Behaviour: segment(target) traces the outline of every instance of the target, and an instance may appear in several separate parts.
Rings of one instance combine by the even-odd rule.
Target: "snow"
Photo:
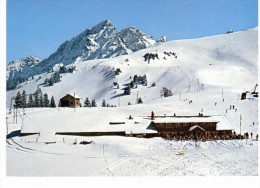
[[[80,99],[82,98],[77,95],[73,93],[70,93],[69,95],[76,98],[76,99]]]
[[[35,142],[35,138],[27,137],[9,139],[7,143],[7,176],[106,176],[110,177],[127,176],[221,176],[258,176],[258,157],[257,152],[258,142],[251,140],[217,141],[203,142],[193,142],[189,141],[181,142],[164,140],[160,138],[153,138],[149,139],[125,137],[114,136],[92,137],[85,138],[79,137],[60,137],[60,141],[55,144],[43,144]],[[92,140],[92,143],[88,145],[72,144],[76,138],[78,143],[82,140]],[[178,155],[178,152],[183,152],[185,155]]]
[[[197,125],[195,125],[191,127],[190,126],[189,131],[191,131],[197,128],[202,129],[204,132],[205,130],[203,128]]]
[[[85,109],[77,108],[75,112],[73,108],[60,108],[59,110],[50,108],[44,109],[44,108],[39,111],[35,112],[25,111],[27,115],[22,122],[22,126],[21,133],[40,133],[40,137],[45,136],[43,137],[47,138],[49,134],[51,138],[55,133],[60,132],[120,132],[122,131],[128,133],[156,133],[157,131],[146,129],[150,123],[150,121],[139,117],[134,117],[133,121],[128,119],[129,115],[121,112],[117,109],[113,109],[105,108],[102,110],[95,110],[84,108]],[[110,124],[110,122],[125,122],[125,124]],[[115,116],[116,112],[119,115]]]
[[[81,101],[82,105],[85,98],[95,99],[99,107],[94,108],[33,108],[24,110],[23,121],[18,117],[18,125],[12,125],[12,114],[8,115],[8,126],[13,127],[9,132],[12,136],[7,139],[7,174],[11,176],[143,176],[203,175],[258,176],[258,143],[255,139],[258,132],[258,98],[254,97],[244,100],[240,100],[241,93],[245,91],[251,91],[258,81],[258,45],[258,27],[250,30],[190,40],[171,41],[162,43],[157,43],[147,48],[129,54],[107,59],[101,59],[89,60],[86,54],[76,59],[73,65],[77,67],[75,72],[62,74],[62,81],[51,86],[41,85],[46,78],[50,78],[53,73],[43,73],[36,76],[41,76],[41,79],[30,80],[26,83],[21,84],[21,88],[7,92],[7,109],[10,105],[10,99],[19,91],[25,90],[27,94],[32,94],[39,86],[43,93],[48,93],[49,97],[53,94],[57,105],[60,98],[69,93],[75,93],[82,97]],[[182,141],[169,141],[158,137],[149,139],[114,136],[84,137],[53,135],[57,131],[87,131],[122,130],[128,133],[148,131],[149,119],[145,120],[143,116],[150,116],[152,110],[156,116],[170,115],[185,116],[193,116],[202,113],[212,121],[218,121],[217,130],[233,129],[236,133],[240,133],[240,122],[241,124],[241,133],[253,133],[253,138],[246,140],[223,140],[204,142]],[[131,89],[131,95],[123,95],[123,88],[132,80],[134,75],[142,76],[146,74],[148,82],[148,86],[140,85],[136,88]],[[14,131],[21,129],[22,131],[40,132],[40,135],[34,135],[22,137],[16,136]],[[159,59],[151,60],[149,64],[145,62],[143,56],[147,53],[158,53]],[[172,90],[173,96],[164,98],[160,96],[160,92],[164,86]],[[109,104],[118,106],[115,108],[100,108],[103,98]],[[177,53],[177,57],[164,55],[164,51]],[[118,76],[113,75],[116,68],[120,68],[122,72]],[[78,143],[83,140],[93,142],[88,145],[82,145]],[[137,96],[142,98],[144,104],[136,104]],[[115,125],[109,125],[109,122],[120,122],[125,122],[125,124]],[[113,82],[117,82],[121,88],[113,87]],[[44,144],[49,140],[57,143],[49,144]],[[134,120],[128,120],[129,115],[133,116]],[[157,83],[155,87],[150,87],[153,82]],[[72,144],[77,139],[77,145]],[[177,154],[184,151],[184,155]],[[169,119],[160,118],[164,121]],[[234,105],[234,109],[229,107]]]
[[[36,58],[37,63],[34,64],[35,66],[20,64],[16,63],[16,68],[13,72],[12,68],[14,63],[10,63],[7,67],[7,80],[9,77],[14,78],[21,76],[25,78],[31,77],[33,75],[40,74],[48,71],[52,69],[56,70],[62,65],[68,65],[73,63],[77,61],[77,58],[83,57],[88,60],[95,59],[109,58],[131,53],[132,52],[152,46],[155,42],[152,36],[147,35],[135,27],[129,27],[117,32],[116,29],[109,20],[104,20],[98,24],[93,27],[87,29],[78,35],[60,45],[56,52],[52,53],[49,57],[46,58],[41,61]],[[16,61],[20,62],[25,60],[23,59]]]

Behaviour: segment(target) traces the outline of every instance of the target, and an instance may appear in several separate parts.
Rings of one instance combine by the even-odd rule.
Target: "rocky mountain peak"
[[[49,57],[41,61],[37,58],[30,56],[25,59],[20,61],[27,62],[38,62],[33,66],[29,66],[30,70],[26,68],[27,72],[24,72],[25,69],[20,69],[18,70],[24,74],[13,72],[11,79],[16,77],[19,75],[24,77],[22,78],[27,78],[31,76],[36,74],[40,74],[46,72],[50,70],[57,64],[68,65],[75,62],[77,58],[81,57],[85,60],[97,59],[106,58],[110,58],[126,54],[146,48],[154,44],[155,42],[152,36],[147,35],[140,30],[133,26],[124,29],[118,32],[117,33],[116,29],[109,20],[105,20],[92,27],[87,29],[78,35],[60,45],[56,52],[52,53]],[[8,72],[7,79],[11,76]]]
[[[156,41],[157,42],[167,42],[168,41],[166,36],[163,36]]]

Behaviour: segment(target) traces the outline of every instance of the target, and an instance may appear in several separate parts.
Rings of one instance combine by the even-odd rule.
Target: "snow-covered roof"
[[[169,117],[155,118],[154,123],[176,123],[191,122],[195,122],[193,123],[200,122],[217,122],[217,126],[216,129],[219,130],[233,130],[233,128],[231,124],[227,118],[225,117],[227,116],[201,116],[193,117],[195,116],[187,117],[180,117],[176,116],[178,117]]]
[[[135,117],[131,120],[128,119],[129,115],[123,114],[116,114],[108,112],[102,112],[100,111],[96,112],[90,111],[86,108],[77,108],[75,112],[74,109],[67,108],[53,109],[49,108],[47,109],[43,109],[43,111],[40,111],[29,114],[25,118],[22,126],[21,133],[37,133],[50,135],[54,135],[58,132],[120,132],[124,132],[127,134],[134,134],[157,133],[157,131],[148,129],[146,128],[150,125],[151,120],[140,117]],[[125,124],[110,124],[110,122],[125,122]],[[105,111],[110,109],[104,109]]]
[[[189,131],[193,131],[194,129],[198,128],[204,131],[206,130],[201,127],[197,125],[195,125],[191,127],[190,126]]]
[[[157,123],[174,123],[191,122],[219,122],[219,121],[213,118],[211,117],[213,116],[198,116],[194,117],[196,116],[186,117],[181,117],[175,116],[177,117],[165,117],[155,118],[154,122]]]
[[[76,100],[77,98],[81,99],[82,98],[75,94],[74,96],[74,93],[69,93],[68,95],[72,96],[73,98],[75,95]]]

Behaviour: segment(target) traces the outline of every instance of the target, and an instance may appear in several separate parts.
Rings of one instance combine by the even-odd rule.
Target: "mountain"
[[[166,36],[163,36],[156,41],[157,42],[167,42],[168,41]]]
[[[145,34],[141,31],[134,27],[129,27],[117,32],[116,29],[109,20],[106,20],[93,27],[87,29],[75,37],[70,40],[66,41],[60,45],[56,52],[50,55],[48,58],[44,59],[33,66],[26,66],[16,67],[21,71],[19,72],[15,71],[11,73],[11,78],[9,72],[7,75],[7,79],[12,78],[13,79],[19,77],[25,79],[33,75],[42,73],[48,71],[53,68],[54,64],[59,64],[68,65],[74,62],[79,58],[83,58],[86,60],[108,58],[114,57],[131,53],[148,47],[156,43],[152,37]],[[7,67],[8,70],[13,68],[10,63]]]
[[[7,67],[6,74],[7,85],[7,89],[14,89],[16,86],[18,84],[25,81],[26,79],[27,78],[36,74],[37,72],[34,71],[33,68],[34,67],[41,61],[39,58],[32,56],[28,56],[28,57],[18,60],[11,61],[8,65]]]
[[[156,99],[160,99],[161,89],[165,87],[172,90],[173,95],[185,94],[188,91],[197,93],[200,90],[210,91],[215,88],[219,94],[224,87],[224,93],[230,91],[239,93],[245,90],[249,91],[254,87],[257,82],[258,68],[258,27],[250,30],[195,39],[172,41],[165,42],[125,55],[112,58],[91,60],[80,58],[73,65],[77,69],[72,73],[62,73],[61,82],[56,83],[52,86],[44,84],[45,78],[49,79],[53,76],[54,72],[39,74],[36,79],[20,84],[22,88],[7,92],[8,105],[11,97],[16,95],[17,91],[26,90],[27,94],[33,93],[37,87],[41,88],[43,92],[54,96],[57,103],[61,97],[68,93],[75,93],[82,98],[82,105],[86,96],[91,99],[95,98],[98,105],[104,98],[109,104],[117,105],[120,97],[120,105],[135,104],[137,96],[141,97],[144,103],[149,103]],[[143,77],[146,74],[148,85],[139,84],[131,89],[131,95],[124,95],[124,89],[133,79],[135,75]],[[158,55],[158,59],[150,59],[150,62],[143,57],[147,54],[151,54]],[[119,88],[114,86],[114,82],[118,82]],[[151,87],[153,82],[155,82],[155,87]],[[41,80],[37,78],[41,76]],[[115,70],[120,69],[120,71]]]
[[[6,73],[6,77],[8,78],[12,78],[16,75],[20,76],[24,75],[22,74],[27,71],[36,65],[41,61],[39,58],[32,56],[28,56],[28,57],[18,60],[14,60],[9,63],[7,67]]]

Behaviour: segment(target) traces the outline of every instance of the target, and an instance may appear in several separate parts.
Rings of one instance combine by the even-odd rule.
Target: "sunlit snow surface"
[[[81,103],[83,104],[85,97],[95,98],[99,107],[95,108],[79,108],[75,110],[71,108],[41,109],[25,109],[24,123],[31,121],[36,115],[50,117],[55,114],[79,115],[79,122],[84,122],[80,116],[92,116],[97,118],[90,123],[102,121],[102,117],[111,117],[111,121],[122,120],[128,118],[130,114],[137,120],[142,116],[149,116],[153,110],[156,115],[197,115],[201,112],[205,115],[225,115],[236,133],[240,133],[240,114],[242,118],[241,123],[242,133],[246,132],[253,133],[253,139],[245,140],[213,141],[206,142],[176,141],[168,141],[161,138],[153,138],[147,139],[115,136],[89,137],[56,136],[52,138],[57,144],[46,144],[42,142],[48,138],[49,125],[44,126],[44,121],[31,124],[30,129],[34,126],[42,132],[41,136],[16,137],[14,131],[20,130],[23,123],[20,118],[17,125],[12,124],[12,115],[8,115],[9,132],[14,137],[7,139],[7,175],[14,176],[155,176],[210,175],[258,175],[258,142],[254,140],[258,130],[258,98],[251,96],[245,100],[239,100],[242,92],[252,90],[257,82],[258,69],[257,52],[257,28],[250,30],[229,34],[190,40],[173,41],[157,44],[149,48],[116,58],[88,61],[81,57],[75,62],[76,70],[73,74],[67,73],[62,75],[62,81],[51,87],[42,85],[45,79],[50,77],[52,73],[39,75],[42,79],[35,79],[23,84],[20,89],[7,92],[7,108],[10,104],[10,98],[16,95],[17,91],[26,90],[27,94],[33,93],[39,85],[44,94],[54,95],[56,102],[68,93],[75,93],[82,98]],[[123,95],[124,84],[128,84],[135,74],[140,75],[146,74],[148,81],[148,86],[140,85],[136,88],[131,90],[131,95]],[[161,98],[160,92],[163,86],[172,89],[173,97]],[[151,60],[149,64],[145,62],[143,56],[147,53],[158,53],[160,59]],[[57,124],[64,125],[65,129],[70,123],[72,127],[77,121],[71,123],[67,117],[65,123],[57,116]],[[103,98],[110,104],[117,105],[117,108],[100,108]],[[122,69],[122,74],[114,76],[113,67]],[[177,53],[177,59],[171,56],[164,55],[164,51]],[[142,99],[145,104],[136,104],[137,93]],[[88,145],[79,145],[82,140],[93,142]],[[112,84],[116,81],[120,86],[119,90]],[[156,83],[156,87],[151,87],[152,82]],[[77,137],[77,145],[72,144]],[[234,105],[234,109],[230,109],[230,105]],[[200,87],[204,83],[204,90]],[[184,151],[184,155],[177,154]],[[222,101],[222,89],[224,100]],[[129,101],[132,105],[128,106]]]

